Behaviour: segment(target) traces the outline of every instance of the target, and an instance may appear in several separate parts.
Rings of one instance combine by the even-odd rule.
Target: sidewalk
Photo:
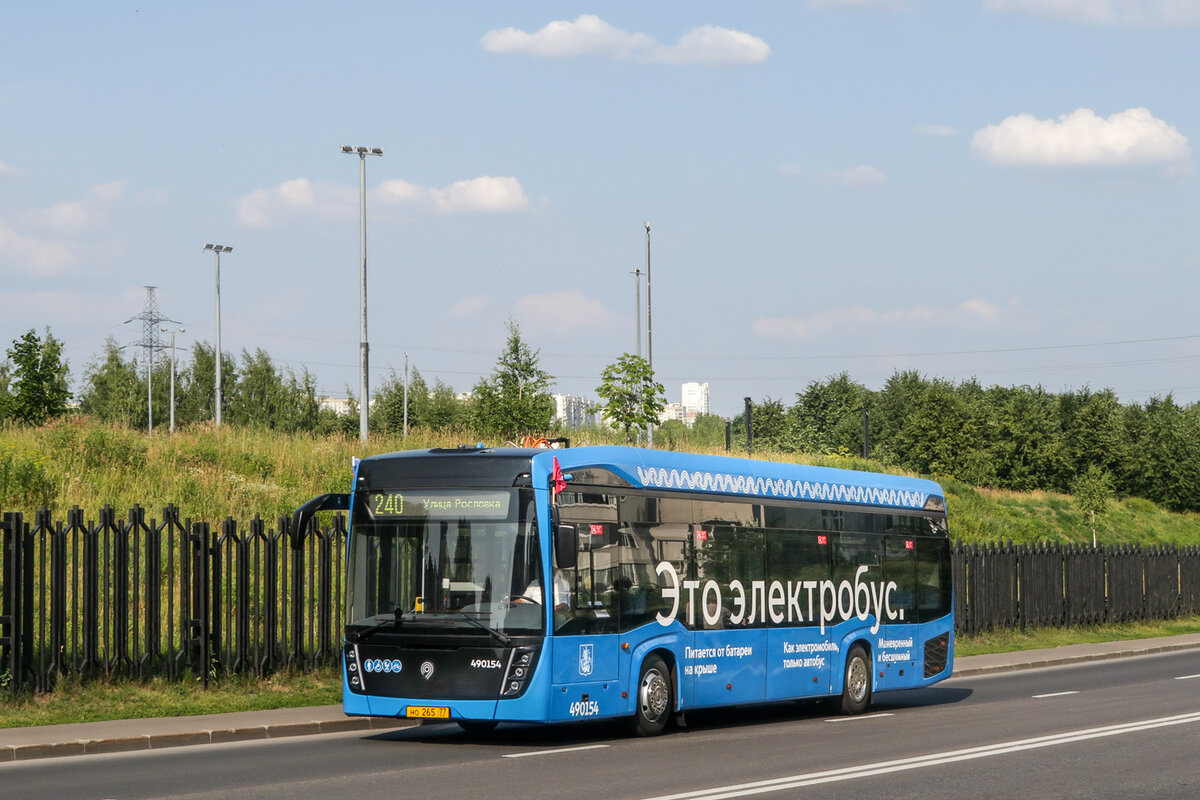
[[[136,750],[360,730],[392,729],[419,724],[405,719],[343,716],[340,705],[325,706],[180,717],[120,720],[36,727],[0,729],[0,762],[40,758]],[[1196,648],[1200,648],[1200,633],[1179,636],[1090,644],[1070,645],[1056,648],[956,658],[954,678]]]

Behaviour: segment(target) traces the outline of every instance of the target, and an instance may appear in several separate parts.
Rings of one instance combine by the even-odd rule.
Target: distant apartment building
[[[319,399],[319,409],[332,411],[339,416],[346,416],[350,414],[350,399],[343,397],[327,396]]]
[[[709,414],[709,384],[705,382],[687,382],[682,384],[681,391],[681,402],[675,403],[667,403],[660,415],[660,422],[665,422],[669,420],[681,420],[688,428],[693,425],[698,414]]]
[[[684,421],[685,417],[684,407],[681,403],[675,402],[671,402],[665,404],[659,415],[659,423],[661,424],[671,420],[675,420]]]
[[[685,415],[690,415],[693,420],[696,415],[710,413],[709,398],[709,384],[705,382],[686,382],[682,384],[681,403],[685,411]]]
[[[566,428],[580,428],[594,424],[595,417],[591,410],[591,403],[586,397],[582,397],[562,394],[552,394],[556,406],[555,415],[555,420],[560,422]]]

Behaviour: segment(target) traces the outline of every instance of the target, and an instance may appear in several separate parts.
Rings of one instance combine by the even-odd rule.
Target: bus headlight
[[[510,658],[502,686],[501,697],[510,697],[520,695],[524,690],[526,680],[532,672],[536,652],[534,648],[519,647],[514,650]]]

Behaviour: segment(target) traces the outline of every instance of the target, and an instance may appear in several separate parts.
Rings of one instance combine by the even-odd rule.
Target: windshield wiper
[[[506,647],[511,646],[511,639],[496,629],[460,610],[454,610],[454,612],[460,615],[473,625],[488,633],[497,639],[500,643]]]
[[[394,610],[394,617],[383,621],[361,631],[351,631],[347,633],[346,638],[352,644],[360,643],[382,629],[390,626],[397,629],[401,626],[403,614],[405,613],[402,607],[397,606]]]

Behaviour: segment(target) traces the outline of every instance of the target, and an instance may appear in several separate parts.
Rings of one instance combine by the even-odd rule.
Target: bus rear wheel
[[[851,715],[859,714],[866,710],[871,698],[872,679],[870,658],[862,645],[856,644],[850,648],[846,663],[841,706],[844,713]]]
[[[671,718],[673,707],[673,688],[670,671],[662,658],[656,655],[651,655],[643,662],[638,683],[634,724],[634,731],[641,736],[651,736],[659,734],[665,729]]]

